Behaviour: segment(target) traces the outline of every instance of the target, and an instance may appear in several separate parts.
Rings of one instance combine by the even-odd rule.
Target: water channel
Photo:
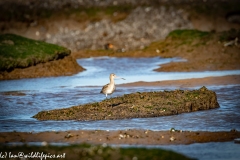
[[[0,114],[0,127],[1,131],[40,131],[59,130],[98,129],[106,129],[110,130],[121,129],[130,129],[134,128],[138,129],[167,130],[173,127],[177,129],[188,130],[201,130],[214,131],[236,129],[240,129],[240,121],[238,120],[240,116],[240,85],[230,86],[206,86],[210,89],[214,90],[217,94],[220,105],[219,109],[189,113],[165,117],[151,118],[141,118],[120,120],[92,121],[87,122],[75,121],[37,121],[31,117],[41,110],[49,110],[59,108],[64,108],[85,103],[101,101],[105,98],[100,92],[102,85],[109,83],[109,74],[113,72],[127,80],[116,80],[116,84],[126,83],[140,81],[156,81],[178,79],[204,77],[212,76],[233,75],[240,74],[240,71],[216,71],[194,72],[155,72],[152,70],[160,64],[167,63],[173,61],[182,61],[182,59],[174,58],[163,59],[158,57],[150,58],[119,58],[102,57],[98,58],[93,58],[79,59],[77,62],[87,69],[86,71],[72,76],[64,77],[59,77],[41,78],[0,81],[0,106],[2,111]],[[118,96],[134,92],[151,91],[168,90],[177,89],[173,87],[146,87],[118,87],[113,96]],[[16,92],[20,94],[10,94]]]
[[[31,117],[40,111],[60,108],[64,108],[87,103],[101,101],[106,97],[99,93],[103,85],[109,83],[109,74],[114,73],[121,77],[123,77],[127,80],[115,80],[116,84],[120,84],[141,81],[145,81],[149,82],[154,81],[171,80],[191,78],[199,78],[213,76],[217,77],[227,75],[240,75],[240,70],[226,71],[183,72],[154,72],[153,69],[157,68],[159,64],[168,63],[172,61],[184,61],[183,59],[177,58],[162,58],[158,57],[148,58],[119,58],[101,57],[95,58],[78,59],[78,63],[88,70],[72,76],[26,79],[0,81],[0,132],[17,131],[32,131],[36,132],[47,131],[51,131],[80,130],[80,129],[93,130],[97,129],[102,130],[146,129],[153,130],[168,130],[172,127],[179,130],[206,131],[229,131],[232,129],[240,130],[240,85],[206,86],[210,89],[216,92],[220,108],[211,110],[188,113],[164,117],[150,118],[141,118],[117,120],[91,121],[39,121]],[[202,86],[197,86],[193,88],[157,87],[141,86],[143,87],[118,87],[113,97],[135,92],[168,90],[181,89],[196,89]]]

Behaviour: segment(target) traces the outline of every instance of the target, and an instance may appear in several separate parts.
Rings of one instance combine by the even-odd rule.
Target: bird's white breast
[[[109,84],[109,85],[106,91],[108,93],[106,94],[111,94],[115,89],[115,85],[113,84]]]

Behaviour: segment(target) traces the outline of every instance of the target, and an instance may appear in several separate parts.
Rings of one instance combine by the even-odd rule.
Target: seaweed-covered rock
[[[47,111],[41,111],[33,117],[40,120],[79,120],[83,121],[88,120],[99,120],[112,119],[110,120],[119,119],[134,118],[155,117],[173,115],[188,112],[218,108],[219,106],[215,92],[208,90],[205,86],[197,90],[180,90],[168,91],[146,92],[141,92],[126,94],[122,96],[104,100],[100,102],[86,104],[63,109],[59,109]]]
[[[0,58],[1,56],[0,63],[0,70],[11,70],[15,68],[24,68],[35,65],[39,63],[42,63],[54,60],[61,59],[71,54],[70,50],[64,47],[40,41],[38,41],[20,36],[12,34],[3,34],[1,35],[0,36]]]
[[[72,75],[84,70],[76,61],[76,60],[71,57],[71,51],[64,47],[53,44],[48,43],[27,38],[18,35],[10,34],[2,34],[0,37],[0,80],[14,79],[25,78],[44,77],[51,76]]]

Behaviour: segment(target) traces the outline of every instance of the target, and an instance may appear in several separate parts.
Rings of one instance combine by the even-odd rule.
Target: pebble
[[[125,135],[119,134],[119,139],[121,139],[125,138]]]
[[[73,135],[69,133],[69,134],[66,135],[65,138],[69,138],[73,137]]]
[[[45,141],[44,141],[40,144],[43,146],[47,146],[49,144]]]
[[[171,128],[170,131],[171,132],[175,132],[176,131],[175,128]]]
[[[103,143],[102,146],[103,148],[104,146],[104,148],[108,146],[107,143]]]
[[[170,141],[172,141],[176,140],[176,138],[172,136],[170,137]]]

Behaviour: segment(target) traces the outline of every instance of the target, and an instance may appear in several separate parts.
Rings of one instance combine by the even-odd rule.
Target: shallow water
[[[175,145],[165,146],[161,146],[161,148],[173,150],[173,151],[181,153],[188,156],[189,157],[196,158],[199,160],[238,160],[240,156],[240,145],[233,142],[212,142],[208,143],[202,143],[204,144],[198,143],[187,145]]]
[[[42,92],[46,91],[52,93],[61,92],[69,89],[84,88],[92,86],[96,86],[100,88],[105,84],[109,82],[109,74],[114,72],[117,76],[125,78],[126,80],[117,79],[115,82],[117,84],[127,83],[139,81],[143,81],[150,82],[154,81],[171,80],[183,79],[194,78],[200,78],[212,76],[240,75],[240,70],[218,71],[191,72],[154,72],[153,69],[158,68],[160,64],[168,63],[170,62],[185,61],[184,59],[176,58],[162,58],[158,57],[150,58],[120,58],[101,57],[97,58],[93,58],[79,59],[78,63],[88,70],[78,73],[78,74],[71,76],[54,77],[44,78],[22,79],[18,80],[10,80],[0,81],[0,92],[9,91],[33,91]]]
[[[152,118],[142,118],[119,120],[91,121],[86,122],[76,121],[37,121],[31,117],[40,111],[45,110],[49,110],[59,108],[64,108],[72,106],[92,102],[102,101],[106,96],[99,94],[102,85],[108,83],[108,77],[110,73],[115,72],[118,76],[126,78],[126,81],[122,80],[116,80],[116,84],[140,81],[154,81],[178,79],[191,78],[197,78],[210,76],[239,75],[240,71],[231,71],[181,72],[176,72],[172,73],[166,72],[154,72],[153,69],[158,67],[159,64],[167,63],[171,61],[185,61],[178,58],[173,58],[163,59],[158,57],[150,58],[142,58],[138,59],[132,58],[117,58],[101,57],[97,58],[80,59],[78,61],[87,71],[71,76],[65,77],[58,77],[42,78],[0,81],[0,131],[4,132],[9,131],[33,131],[37,132],[41,131],[58,130],[69,130],[88,129],[92,130],[99,129],[105,130],[128,129],[168,130],[173,127],[176,129],[187,130],[199,130],[216,131],[223,130],[240,129],[240,121],[238,121],[240,116],[240,85],[226,86],[206,86],[210,89],[214,90],[217,94],[220,108],[212,110],[196,112],[164,117]],[[117,87],[117,90],[112,97],[135,92],[168,90],[177,89],[168,87],[163,88],[157,87]]]
[[[240,144],[237,144],[233,142],[212,142],[208,143],[196,143],[188,145],[164,145],[150,146],[147,147],[151,148],[159,148],[163,149],[170,150],[183,154],[191,158],[195,158],[199,160],[238,160],[240,156],[240,151],[239,153],[240,148]],[[147,146],[142,146],[145,147]]]

